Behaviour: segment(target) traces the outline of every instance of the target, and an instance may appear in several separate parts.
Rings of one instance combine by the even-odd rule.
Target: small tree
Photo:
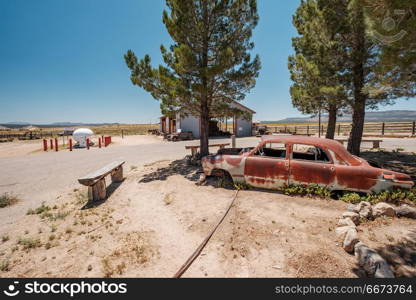
[[[202,157],[208,154],[208,140],[209,120],[226,105],[234,101],[242,101],[245,97],[245,93],[249,92],[255,85],[260,67],[260,60],[257,55],[253,60],[250,53],[255,44],[250,41],[253,30],[258,22],[257,4],[255,0],[165,0],[169,10],[163,12],[163,21],[174,43],[168,50],[161,45],[161,51],[165,65],[152,69],[150,57],[147,55],[139,61],[133,51],[129,50],[125,56],[125,60],[131,72],[131,82],[145,89],[156,99],[161,101],[162,111],[178,111],[199,116],[201,124],[200,148]]]

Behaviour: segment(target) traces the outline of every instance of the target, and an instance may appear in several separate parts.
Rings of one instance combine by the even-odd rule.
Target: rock
[[[357,205],[358,213],[361,218],[371,219],[373,214],[371,204],[367,202],[363,201]]]
[[[337,226],[340,227],[347,226],[354,227],[356,226],[354,222],[349,218],[342,218],[344,219],[339,219]]]
[[[359,210],[358,210],[356,205],[350,203],[349,205],[348,203],[347,210],[348,211],[358,213]]]
[[[395,277],[389,265],[378,253],[361,242],[358,242],[354,248],[354,252],[358,262],[358,265],[363,268],[369,277],[382,278],[393,278]]]
[[[349,230],[352,229],[356,230],[356,227],[354,226],[343,226],[341,227],[337,227],[335,230],[335,232],[337,236],[339,241],[344,241],[346,235]]]
[[[349,218],[356,224],[354,225],[359,225],[360,221],[360,217],[358,213],[352,212],[347,211],[349,212],[344,212],[342,216],[342,218]]]
[[[373,210],[373,216],[376,217],[386,216],[389,217],[394,217],[396,214],[395,210],[393,206],[383,202],[381,202],[374,205]]]
[[[343,245],[344,250],[349,253],[354,252],[354,246],[359,242],[358,237],[357,230],[354,228],[349,228],[346,233],[344,240]]]
[[[416,219],[416,208],[405,204],[395,208],[395,212],[398,217],[405,217],[409,218]]]

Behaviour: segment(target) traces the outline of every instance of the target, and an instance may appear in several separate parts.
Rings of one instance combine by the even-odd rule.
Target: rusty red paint
[[[256,148],[249,152],[237,155],[224,154],[204,157],[202,161],[205,174],[210,176],[213,169],[222,169],[228,171],[235,181],[244,181],[258,187],[274,188],[286,184],[316,184],[327,187],[332,190],[347,190],[365,192],[374,192],[398,187],[405,188],[411,188],[414,184],[409,175],[370,166],[367,161],[351,154],[339,143],[333,140],[310,137],[293,136],[287,137],[268,137],[260,142]],[[293,144],[300,144],[318,147],[324,151],[330,160],[325,162],[303,159],[292,159]],[[286,158],[255,155],[259,149],[270,143],[286,144]]]

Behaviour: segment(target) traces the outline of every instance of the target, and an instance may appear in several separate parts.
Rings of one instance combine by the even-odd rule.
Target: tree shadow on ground
[[[168,177],[175,175],[181,175],[190,181],[197,182],[202,171],[201,167],[197,165],[190,164],[186,158],[184,159],[176,160],[171,162],[167,167],[158,168],[157,170],[150,173],[144,175],[142,179],[139,180],[139,183],[148,183],[154,181],[162,181],[167,180]]]
[[[412,278],[416,277],[416,230],[412,228],[407,235],[393,244],[390,244],[374,249],[391,267],[396,277],[405,277]],[[363,278],[367,278],[368,276],[364,270],[357,264],[355,268],[354,267],[352,271],[359,277]]]
[[[80,209],[83,210],[88,209],[100,206],[101,205],[107,201],[110,197],[124,181],[126,179],[124,178],[123,177],[123,181],[115,183],[116,182],[112,182],[106,189],[106,198],[103,200],[93,201],[89,201]]]
[[[375,161],[381,168],[389,169],[393,171],[400,172],[407,174],[412,177],[413,180],[416,180],[416,154],[407,152],[398,152],[376,151],[366,151],[362,152],[360,156],[367,160]]]
[[[396,277],[416,277],[416,229],[411,229],[405,237],[401,239],[394,244],[391,244],[375,249],[389,264],[393,269]]]

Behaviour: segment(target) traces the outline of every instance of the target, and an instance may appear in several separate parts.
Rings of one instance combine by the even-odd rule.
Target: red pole
[[[55,150],[57,153],[58,149],[58,140],[59,139],[55,138]]]
[[[69,139],[69,143],[70,151],[72,151],[72,139]]]
[[[54,140],[50,139],[50,147],[52,151],[54,149],[53,145],[53,141]]]
[[[87,150],[89,150],[90,146],[90,141],[88,137],[86,140],[87,146]]]
[[[99,138],[99,148],[101,148],[101,138]]]
[[[48,149],[48,144],[46,139],[43,139],[43,145],[44,151],[47,151]]]

